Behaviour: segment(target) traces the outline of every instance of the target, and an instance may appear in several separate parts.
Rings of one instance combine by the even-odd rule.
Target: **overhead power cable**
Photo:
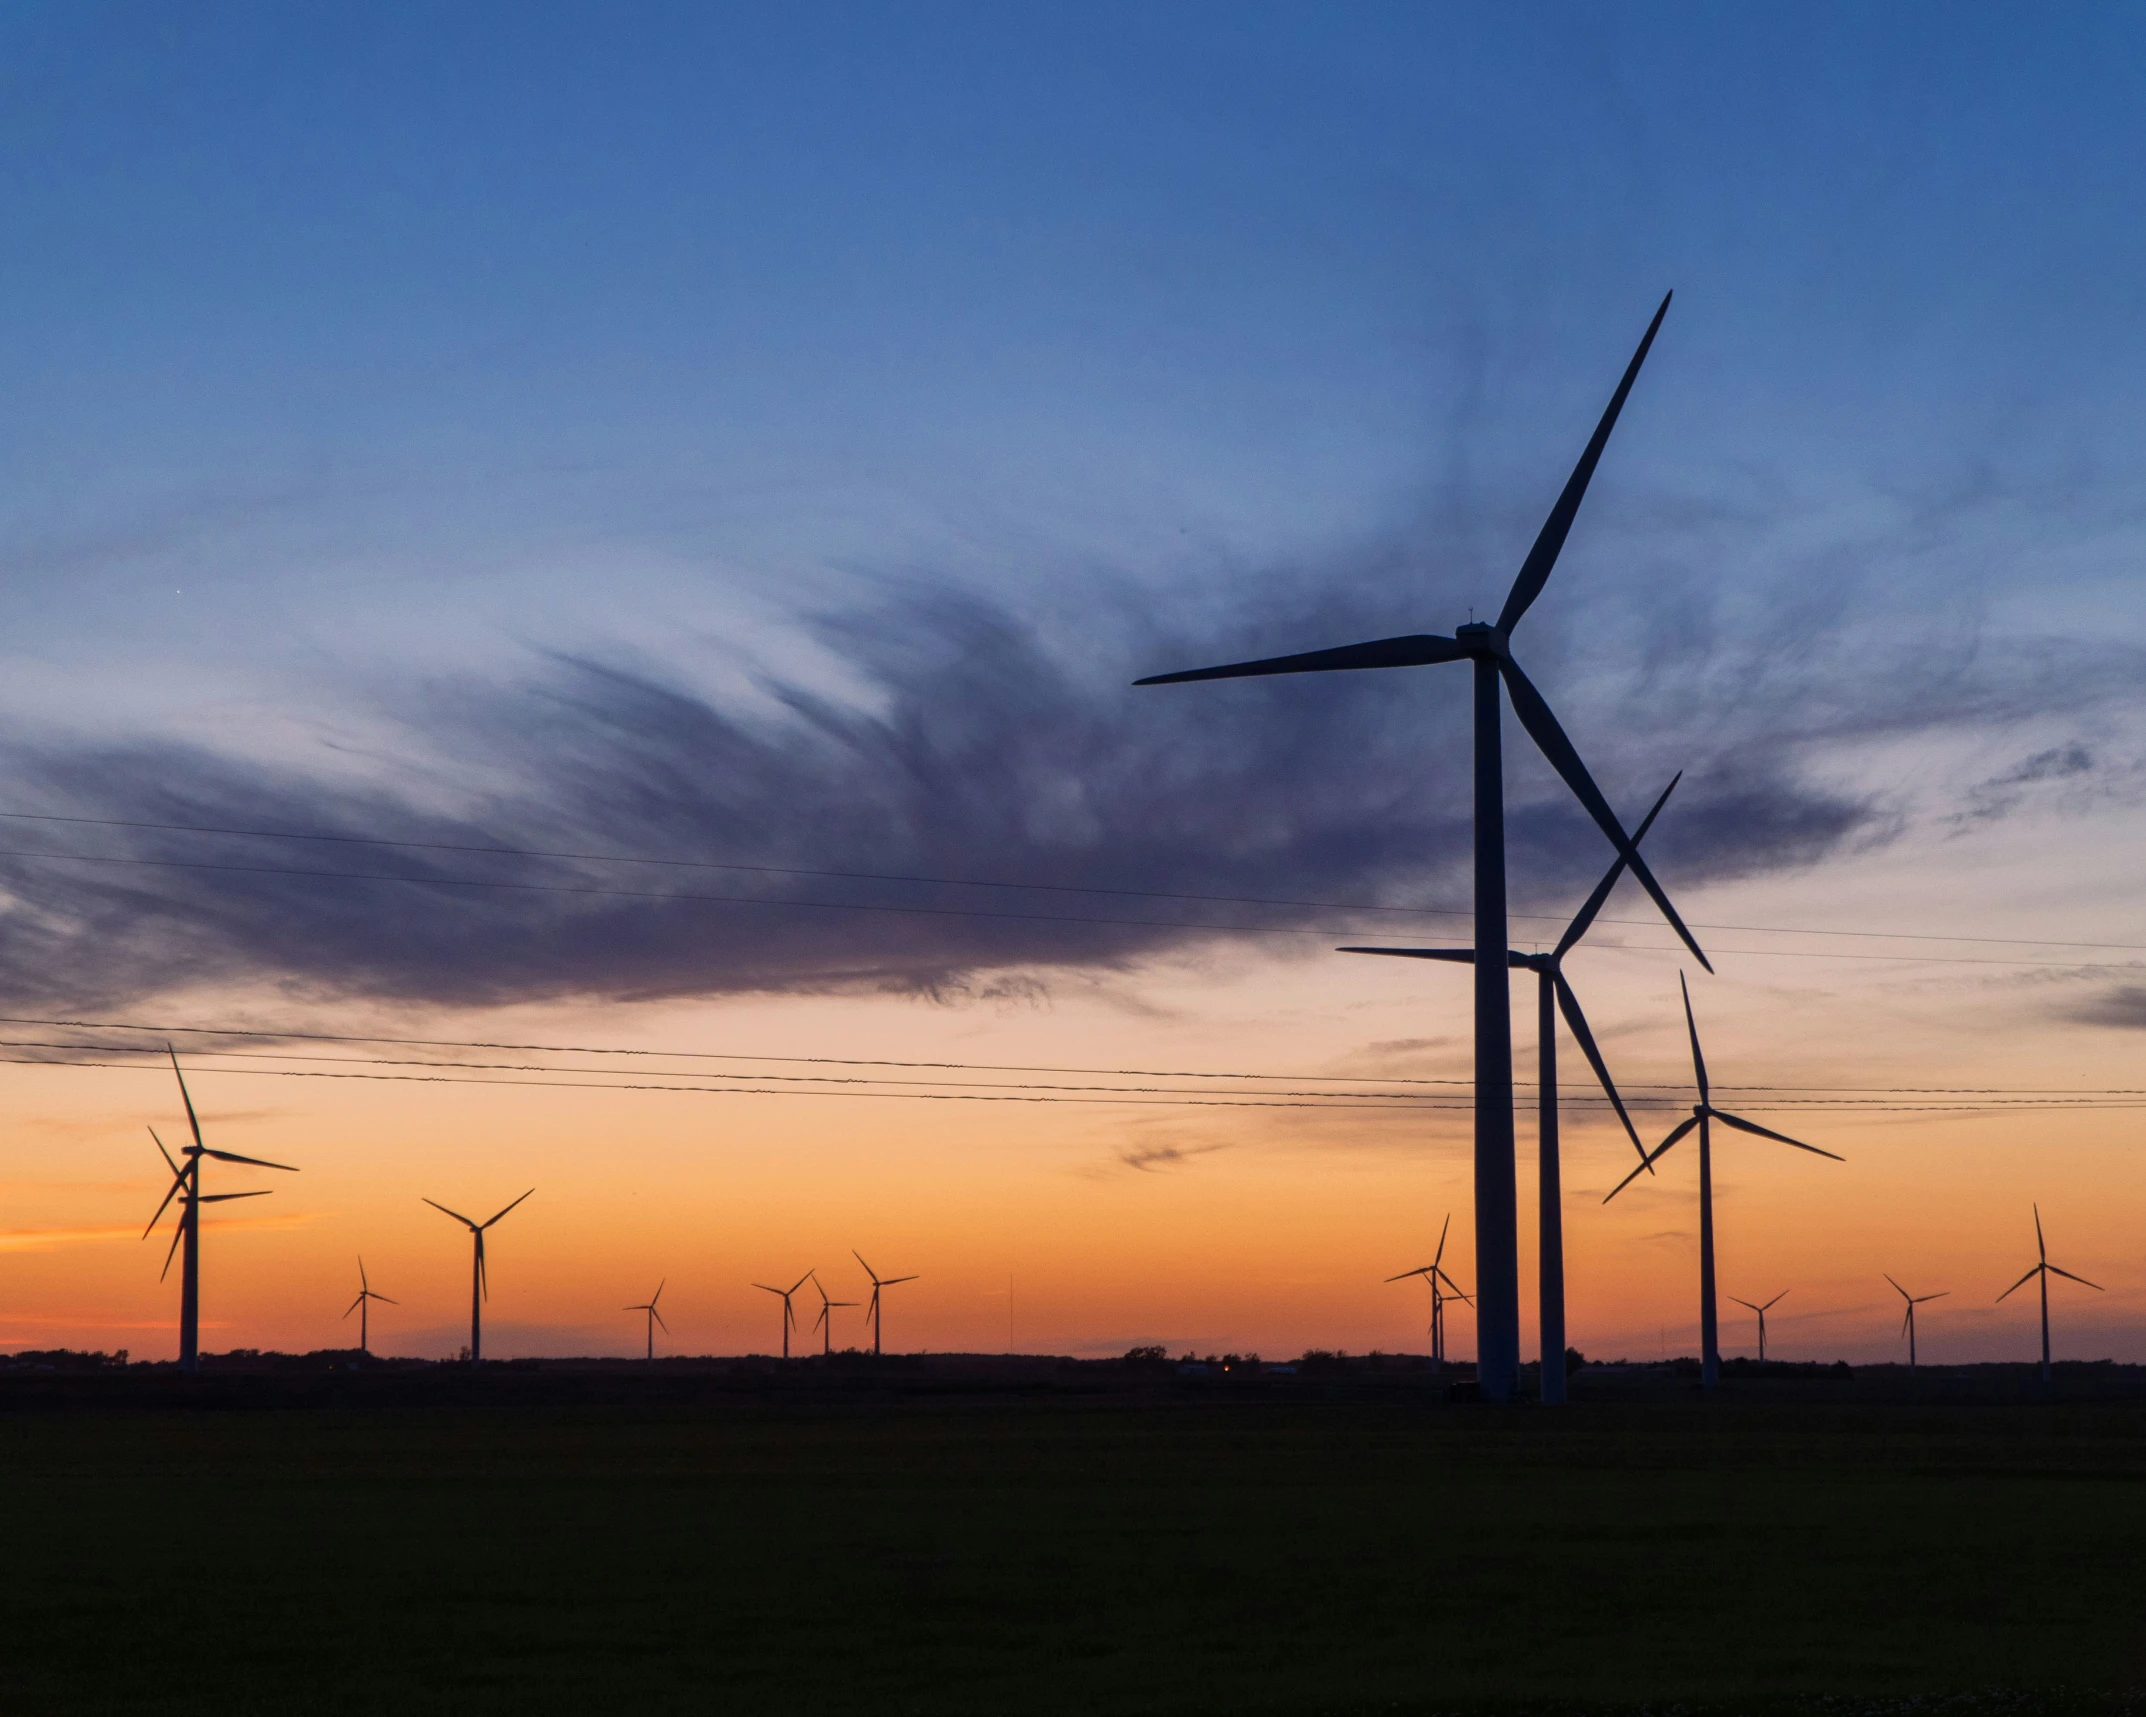
[[[827,869],[474,843],[426,842],[395,838],[5,811],[0,818],[93,827],[549,860],[915,885],[1076,894],[1121,898],[1454,918],[1472,917],[1470,909],[1129,889],[1102,886]],[[2146,944],[2136,944],[1962,934],[1826,929],[1693,921],[1693,928],[1730,932],[2146,952]],[[1655,921],[1601,917],[1598,923],[1641,928],[1655,928]],[[366,880],[453,882],[457,879],[410,878],[356,872]],[[1556,914],[1508,914],[1514,920],[1563,923]],[[677,896],[657,892],[652,898],[734,899],[726,896]],[[1158,927],[1248,929],[1235,926],[1181,926],[1164,923]],[[91,859],[94,855],[0,854]],[[340,876],[345,873],[295,871],[281,874]],[[462,886],[487,886],[471,879]]]

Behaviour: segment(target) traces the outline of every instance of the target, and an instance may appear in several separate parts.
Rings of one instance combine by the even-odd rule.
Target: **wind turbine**
[[[173,1255],[183,1249],[179,1350],[179,1365],[183,1374],[198,1372],[200,1211],[202,1204],[268,1195],[269,1189],[237,1193],[205,1194],[200,1190],[203,1159],[296,1172],[292,1167],[207,1148],[174,1051],[167,1045],[189,1123],[192,1142],[183,1146],[176,1160],[151,1127],[152,1138],[173,1175],[172,1183],[142,1236],[145,1240],[176,1197],[180,1206],[176,1232],[159,1280],[167,1278]]]
[[[877,1277],[868,1263],[853,1249],[853,1254],[865,1270],[873,1285],[868,1308],[868,1317],[872,1325],[875,1358],[881,1354],[881,1292],[884,1287],[918,1279],[916,1274],[884,1280]]]
[[[1523,562],[1496,621],[1459,626],[1454,636],[1412,635],[1141,679],[1137,685],[1322,671],[1421,666],[1463,661],[1473,664],[1474,854],[1474,948],[1508,949],[1500,683],[1525,729],[1704,967],[1712,968],[1642,859],[1545,701],[1510,654],[1510,636],[1550,577],[1611,432],[1670,303],[1665,296],[1572,473]],[[1509,979],[1507,964],[1494,958],[1475,962],[1475,1219],[1480,1290],[1478,1374],[1485,1399],[1510,1399],[1519,1369],[1519,1298]]]
[[[647,1361],[651,1369],[653,1364],[653,1329],[660,1323],[668,1334],[668,1326],[661,1318],[658,1304],[663,1287],[668,1283],[666,1278],[653,1295],[650,1302],[621,1308],[631,1310],[643,1310],[647,1315]]]
[[[1714,1107],[1710,1100],[1710,1087],[1685,980],[1679,972],[1699,1100],[1688,1118],[1678,1124],[1652,1153],[1605,1197],[1606,1204],[1694,1129],[1698,1129],[1701,1220],[1701,1284],[1702,1387],[1712,1388],[1718,1384],[1719,1370],[1711,1152],[1711,1123],[1717,1120],[1731,1128],[1838,1161],[1845,1159]]]
[[[1561,1011],[1643,1163],[1647,1155],[1561,967],[1564,956],[1583,939],[1627,867],[1620,853],[1551,952],[1530,954],[1507,950],[1508,967],[1531,970],[1538,974],[1539,1266],[1540,1398],[1545,1405],[1566,1403],[1567,1389],[1563,1357],[1566,1350],[1556,1020]],[[1394,949],[1351,946],[1337,951],[1418,958],[1474,964],[1473,948]],[[1643,839],[1675,788],[1680,775],[1670,782],[1631,838],[1634,848]]]
[[[2099,1286],[2049,1263],[2046,1256],[2046,1248],[2036,1203],[2034,1210],[2039,1262],[1997,1298],[1999,1302],[2030,1279],[2040,1276],[2041,1336],[2042,1340],[2041,1379],[2047,1384],[2051,1379],[2051,1366],[2048,1309],[2048,1276],[2053,1273],[2103,1292]]]
[[[823,1358],[831,1356],[832,1310],[840,1308],[853,1308],[859,1302],[837,1302],[828,1298],[823,1285],[819,1284],[815,1275],[812,1280],[823,1302],[814,1327],[823,1331]]]
[[[1784,1290],[1763,1304],[1758,1304],[1733,1296],[1729,1296],[1734,1302],[1754,1311],[1758,1319],[1758,1362],[1763,1365],[1766,1359],[1766,1332],[1765,1313],[1791,1290]]]
[[[776,1288],[763,1284],[753,1283],[755,1287],[781,1297],[783,1307],[782,1320],[782,1356],[786,1361],[790,1356],[790,1334],[797,1324],[791,1297],[804,1285],[806,1280],[814,1279],[814,1271],[809,1271],[788,1289]]]
[[[1915,1306],[1948,1295],[1949,1291],[1923,1296],[1910,1296],[1905,1289],[1887,1274],[1884,1278],[1894,1287],[1906,1303],[1903,1330],[1909,1344],[1909,1368],[1911,1376],[1917,1367]],[[2046,1332],[2046,1291],[2045,1287],[2045,1328]]]
[[[1432,1321],[1430,1327],[1433,1366],[1441,1370],[1444,1362],[1444,1308],[1447,1298],[1456,1298],[1465,1303],[1475,1303],[1442,1268],[1442,1257],[1450,1226],[1450,1213],[1442,1226],[1437,1249],[1431,1263],[1386,1279],[1388,1283],[1422,1275],[1430,1284],[1432,1295]]]
[[[470,1346],[470,1360],[473,1370],[481,1363],[481,1306],[488,1298],[488,1283],[485,1260],[485,1232],[534,1192],[533,1187],[481,1225],[428,1198],[422,1200],[465,1225],[472,1233],[474,1244],[472,1302],[472,1336]]]
[[[399,1303],[370,1289],[361,1255],[359,1261],[361,1280],[361,1291],[344,1315],[345,1321],[352,1311],[357,1311],[361,1319],[361,1331],[360,1352],[369,1356],[369,1301],[376,1300],[389,1304]]]

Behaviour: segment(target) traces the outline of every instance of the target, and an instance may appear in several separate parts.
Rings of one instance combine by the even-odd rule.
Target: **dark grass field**
[[[1617,1710],[1894,1711],[1919,1694],[1964,1711],[2127,1711],[2146,1676],[2146,1404],[2122,1400],[1930,1405],[1754,1387],[1709,1402],[1668,1383],[1556,1412],[1430,1405],[1426,1398],[1241,1398],[1164,1388],[1119,1398],[965,1398],[341,1407],[122,1410],[119,1405],[0,1412],[8,1500],[0,1586],[0,1712],[646,1712],[1039,1713]]]

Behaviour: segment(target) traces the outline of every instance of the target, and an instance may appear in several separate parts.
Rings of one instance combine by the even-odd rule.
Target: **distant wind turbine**
[[[881,1352],[881,1295],[884,1287],[920,1279],[916,1274],[887,1279],[878,1278],[870,1266],[853,1247],[853,1254],[865,1270],[873,1285],[869,1301],[868,1314],[873,1333],[873,1352],[876,1358]]]
[[[823,1331],[823,1357],[831,1356],[832,1310],[854,1308],[859,1302],[840,1302],[829,1299],[822,1284],[813,1276],[812,1281],[821,1298],[822,1305],[814,1327]]]
[[[174,1051],[166,1045],[181,1092],[192,1140],[175,1159],[152,1127],[151,1135],[174,1178],[142,1238],[146,1239],[176,1198],[180,1206],[176,1231],[159,1280],[168,1276],[173,1254],[183,1249],[179,1347],[179,1365],[183,1374],[198,1372],[198,1350],[201,1205],[266,1195],[270,1189],[236,1193],[205,1194],[200,1190],[203,1159],[296,1172],[291,1167],[205,1147],[201,1129]]]
[[[1510,654],[1510,635],[1548,582],[1606,444],[1670,303],[1665,296],[1591,437],[1527,555],[1494,624],[1470,621],[1452,636],[1414,635],[1145,678],[1138,685],[1323,671],[1422,666],[1465,661],[1473,664],[1475,949],[1508,949],[1500,682],[1521,724],[1701,963],[1711,968],[1543,698]],[[1501,959],[1475,961],[1475,1225],[1481,1303],[1478,1320],[1479,1378],[1485,1399],[1509,1400],[1517,1384],[1520,1354],[1517,1220],[1508,967]]]
[[[1562,968],[1563,959],[1584,937],[1627,868],[1623,855],[1618,856],[1550,953],[1528,954],[1507,950],[1509,967],[1534,971],[1538,975],[1539,1269],[1540,1398],[1545,1405],[1565,1403],[1567,1384],[1563,1359],[1566,1349],[1556,1020],[1561,1011],[1644,1165],[1646,1153]],[[1350,946],[1337,951],[1474,964],[1473,948],[1400,949]],[[1644,838],[1680,780],[1674,777],[1631,837],[1634,848]]]
[[[2041,1356],[2041,1377],[2046,1384],[2051,1380],[2051,1362],[2048,1307],[2048,1276],[2052,1273],[2102,1292],[2101,1287],[2047,1262],[2045,1243],[2036,1203],[2034,1209],[2039,1262],[1997,1298],[1999,1303],[2011,1293],[2031,1279],[2040,1276]]]
[[[1700,1181],[1702,1387],[1718,1386],[1720,1363],[1718,1346],[1710,1123],[1717,1120],[1734,1129],[1838,1161],[1845,1159],[1712,1106],[1709,1083],[1685,980],[1679,973],[1699,1100],[1691,1113],[1603,1201],[1608,1202],[1696,1128],[1699,1135],[1699,1177]]]
[[[1450,1226],[1450,1213],[1443,1224],[1434,1258],[1430,1263],[1385,1279],[1389,1283],[1419,1276],[1429,1281],[1432,1297],[1432,1319],[1429,1332],[1432,1337],[1432,1360],[1435,1368],[1442,1368],[1445,1359],[1444,1322],[1444,1306],[1449,1297],[1471,1304],[1475,1303],[1442,1268],[1442,1258]]]
[[[1791,1290],[1784,1290],[1762,1305],[1731,1296],[1732,1301],[1754,1311],[1758,1320],[1758,1362],[1763,1365],[1766,1359],[1766,1312]]]
[[[481,1362],[481,1310],[483,1302],[488,1300],[488,1281],[486,1269],[485,1232],[534,1192],[533,1187],[481,1225],[428,1198],[421,1200],[465,1225],[472,1234],[474,1243],[470,1361],[474,1370]]]
[[[628,1310],[643,1310],[647,1315],[647,1361],[651,1369],[653,1364],[653,1331],[660,1323],[668,1334],[668,1326],[661,1318],[658,1305],[663,1287],[668,1284],[666,1279],[653,1294],[650,1302],[624,1307]]]
[[[782,1302],[782,1337],[781,1350],[782,1356],[786,1361],[790,1356],[790,1334],[798,1326],[791,1297],[809,1280],[814,1279],[814,1272],[809,1270],[787,1289],[754,1283],[755,1287],[778,1296]]]
[[[1909,1370],[1912,1375],[1917,1366],[1915,1309],[1917,1305],[1948,1295],[1949,1291],[1921,1296],[1912,1296],[1887,1274],[1885,1278],[1901,1296],[1905,1303],[1903,1330],[1909,1345]],[[2046,1336],[2046,1291],[2045,1287],[2045,1332]]]
[[[369,1302],[377,1300],[390,1305],[400,1303],[370,1289],[361,1255],[358,1260],[361,1278],[361,1291],[344,1315],[345,1321],[353,1310],[360,1314],[361,1322],[360,1352],[369,1356]]]

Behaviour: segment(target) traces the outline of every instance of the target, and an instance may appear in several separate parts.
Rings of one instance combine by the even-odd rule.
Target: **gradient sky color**
[[[1465,1080],[1467,984],[1453,971],[1330,955],[1335,940],[1449,940],[1455,920],[710,874],[779,907],[562,896],[621,876],[595,863],[357,853],[424,886],[265,876],[264,867],[359,868],[350,850],[110,827],[150,821],[1292,901],[1465,905],[1464,690],[1439,673],[1132,692],[1136,674],[1456,623],[1494,607],[1662,290],[1677,300],[1525,643],[1530,667],[1627,818],[1687,770],[1649,850],[1721,971],[1694,992],[1724,1102],[1849,1157],[1841,1166],[1738,1139],[1720,1153],[1723,1292],[1764,1300],[1777,1355],[1892,1357],[1899,1312],[1881,1271],[1927,1293],[1924,1358],[2031,1358],[2032,1305],[1989,1303],[2030,1261],[2037,1199],[2058,1261],[2109,1290],[2058,1289],[2058,1354],[2146,1359],[2142,1040],[2146,379],[2138,9],[1230,6],[1131,7],[31,6],[0,17],[0,210],[15,241],[0,344],[0,810],[104,823],[9,822],[0,845],[0,1109],[0,1344],[173,1350],[176,1295],[139,1230],[163,1189],[144,1126],[178,1121],[168,1070],[67,1067],[70,1020],[1005,1066]],[[489,1352],[634,1352],[655,1281],[681,1352],[772,1347],[767,1281],[920,1272],[888,1299],[889,1345],[1030,1350],[1421,1348],[1427,1305],[1380,1278],[1423,1261],[1447,1210],[1472,1279],[1465,1110],[1296,1109],[575,1090],[291,1079],[204,1056],[191,1078],[215,1142],[305,1171],[211,1221],[204,1345],[327,1346],[367,1258],[381,1350],[451,1354],[465,1332],[467,1239],[419,1198],[484,1212],[539,1187],[495,1235]],[[1694,1165],[1600,1207],[1630,1149],[1583,1112],[1567,1166],[1571,1338],[1591,1355],[1696,1347]],[[1670,943],[1628,889],[1571,968],[1616,1069],[1666,1131],[1686,1073]],[[1516,901],[1548,942],[1606,857],[1511,727]],[[1145,917],[1137,929],[976,915]]]

